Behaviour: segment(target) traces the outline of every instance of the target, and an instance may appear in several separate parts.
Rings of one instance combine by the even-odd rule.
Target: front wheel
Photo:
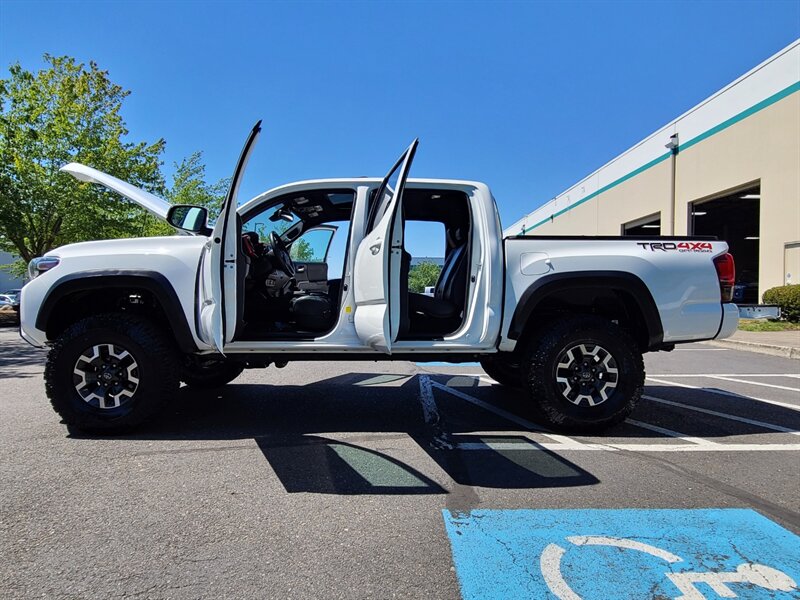
[[[622,421],[633,411],[642,394],[645,374],[642,356],[635,341],[625,330],[608,320],[592,316],[568,317],[546,330],[540,330],[539,337],[530,344],[523,363],[523,374],[525,385],[543,418],[556,428],[587,433],[596,433]]]
[[[84,319],[70,326],[58,337],[48,355],[44,375],[46,392],[54,409],[67,425],[89,432],[119,433],[138,425],[153,415],[179,388],[176,352],[170,340],[156,324],[146,318],[124,314],[106,314]]]

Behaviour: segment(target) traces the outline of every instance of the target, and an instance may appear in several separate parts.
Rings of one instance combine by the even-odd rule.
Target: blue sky
[[[0,62],[4,72],[12,61],[37,70],[44,52],[97,61],[119,84],[133,91],[123,108],[133,141],[167,139],[166,166],[196,150],[203,150],[211,180],[230,174],[250,126],[261,117],[265,126],[242,190],[244,199],[284,182],[315,177],[381,175],[415,136],[421,140],[411,175],[475,179],[488,182],[497,198],[503,223],[508,225],[800,36],[800,2],[438,2],[239,2],[211,3],[169,2],[25,2],[0,0]]]

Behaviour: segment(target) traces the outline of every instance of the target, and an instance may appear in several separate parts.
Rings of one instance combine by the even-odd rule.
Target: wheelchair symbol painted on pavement
[[[800,600],[800,537],[751,509],[723,508],[696,509],[476,509],[466,512],[442,511],[463,600],[767,600]]]
[[[799,589],[797,583],[786,573],[762,564],[744,562],[731,572],[664,572],[680,594],[673,600],[710,600],[696,585],[705,584],[720,598],[738,598],[737,592],[728,584],[749,584],[766,590],[788,592]],[[561,570],[562,558],[566,552],[565,548],[555,543],[551,543],[544,548],[539,563],[543,579],[550,591],[560,600],[583,600],[569,585]],[[569,536],[565,539],[575,546],[608,546],[645,553],[661,559],[670,564],[683,562],[682,558],[670,552],[649,544],[630,539],[599,536]]]

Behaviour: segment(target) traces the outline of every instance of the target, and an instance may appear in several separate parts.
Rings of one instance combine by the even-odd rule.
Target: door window
[[[388,211],[394,198],[401,195],[411,162],[414,156],[418,142],[416,139],[401,156],[383,180],[370,201],[370,208],[365,233],[369,233]]]
[[[305,233],[292,242],[290,249],[290,256],[294,262],[312,262],[323,263],[327,262],[328,252],[335,230],[327,229],[313,229]]]

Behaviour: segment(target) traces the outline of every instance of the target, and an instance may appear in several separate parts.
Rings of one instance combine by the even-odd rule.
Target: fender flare
[[[609,290],[617,290],[629,293],[636,303],[644,320],[647,331],[648,349],[655,349],[663,345],[663,329],[660,315],[652,295],[645,283],[637,276],[631,273],[619,271],[575,271],[548,275],[539,279],[526,289],[519,301],[512,317],[508,333],[508,339],[518,340],[531,316],[540,302],[553,293],[568,290],[579,290],[587,288],[597,288]]]
[[[46,331],[48,322],[59,302],[68,295],[83,291],[113,288],[140,288],[152,293],[164,311],[177,344],[183,352],[196,352],[198,348],[176,292],[169,280],[159,272],[144,270],[118,270],[103,269],[71,273],[60,278],[51,287],[42,303],[35,322],[36,329]]]

